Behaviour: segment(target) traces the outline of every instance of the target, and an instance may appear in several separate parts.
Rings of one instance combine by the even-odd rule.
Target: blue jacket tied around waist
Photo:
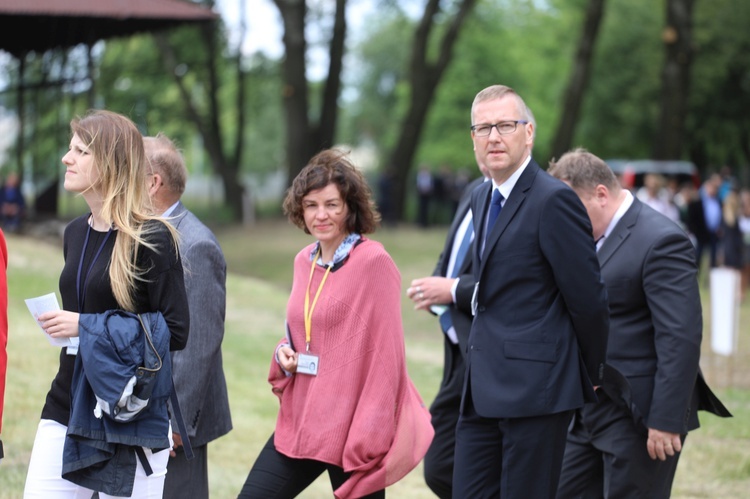
[[[169,417],[167,405],[172,389],[171,362],[169,352],[170,333],[161,312],[146,313],[139,315],[119,310],[114,310],[99,314],[81,314],[79,320],[80,343],[71,386],[71,412],[63,454],[63,478],[82,486],[114,496],[131,496],[136,468],[136,448],[145,447],[157,451],[169,448]],[[144,331],[140,318],[150,327],[151,339]]]

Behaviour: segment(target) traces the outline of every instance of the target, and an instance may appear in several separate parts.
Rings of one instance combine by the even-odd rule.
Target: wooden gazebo
[[[129,36],[140,33],[161,31],[181,25],[211,22],[219,15],[202,5],[186,0],[0,0],[0,50],[7,52],[19,61],[19,83],[17,89],[16,109],[20,130],[24,130],[25,99],[24,60],[28,53],[41,53],[55,49],[66,49],[81,45],[92,46],[100,40]],[[57,187],[53,185],[34,202],[37,213],[56,214]],[[21,169],[24,147],[24,134],[19,132],[17,140],[16,162]]]

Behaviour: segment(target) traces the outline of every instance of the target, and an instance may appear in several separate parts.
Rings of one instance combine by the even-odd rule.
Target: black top
[[[732,226],[728,224],[722,217],[721,228],[721,244],[723,255],[723,264],[727,267],[738,269],[742,269],[744,264],[743,259],[743,235],[737,219]]]
[[[88,214],[69,222],[64,234],[64,264],[59,283],[63,310],[85,313],[102,313],[108,310],[120,309],[112,292],[109,276],[109,263],[118,231],[100,232],[88,227]],[[160,311],[164,316],[170,331],[170,350],[182,350],[187,343],[189,327],[189,311],[184,282],[181,260],[175,253],[170,233],[160,222],[154,222],[163,227],[147,237],[159,250],[155,252],[140,246],[137,259],[140,268],[148,269],[143,282],[138,282],[135,300],[137,313]],[[76,356],[67,354],[64,347],[61,352],[59,369],[48,393],[41,417],[53,420],[67,426],[70,413],[70,387]]]

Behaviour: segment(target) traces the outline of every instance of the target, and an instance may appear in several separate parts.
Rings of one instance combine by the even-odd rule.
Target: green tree
[[[224,199],[234,220],[242,220],[244,211],[244,188],[239,175],[244,149],[244,128],[246,124],[246,88],[245,84],[246,72],[242,64],[243,58],[240,48],[244,35],[240,34],[240,46],[232,51],[226,44],[226,40],[219,23],[210,23],[197,28],[197,33],[189,33],[184,29],[173,33],[168,37],[158,33],[155,38],[166,71],[173,76],[180,95],[185,116],[196,128],[215,172],[221,178],[224,189]]]
[[[288,184],[307,163],[311,156],[321,149],[333,146],[338,117],[338,101],[340,94],[347,25],[346,18],[346,0],[336,0],[330,29],[331,35],[328,41],[328,68],[327,75],[322,85],[320,98],[311,101],[309,84],[307,78],[307,62],[308,43],[306,33],[308,18],[308,6],[306,0],[274,0],[283,20],[284,30],[283,41],[285,49],[283,64],[283,99],[286,121],[286,156],[288,172]],[[311,104],[313,101],[320,104],[313,112]],[[324,27],[326,16],[318,16]]]
[[[686,121],[689,157],[703,169],[716,169],[723,165],[733,166],[745,185],[750,185],[748,170],[750,163],[750,116],[747,111],[750,107],[750,34],[747,29],[750,18],[750,3],[740,0],[715,0],[711,2],[698,2],[695,9],[694,26],[695,57],[689,104],[689,111]]]
[[[542,165],[549,156],[551,144],[555,131],[553,126],[562,112],[559,104],[565,88],[565,76],[569,73],[584,11],[584,0],[551,1],[540,7],[537,3],[524,0],[486,0],[478,4],[469,20],[456,47],[456,58],[446,73],[427,121],[424,141],[420,145],[417,161],[432,164],[444,163],[460,168],[468,166],[479,175],[472,152],[469,129],[471,104],[477,91],[494,84],[505,84],[515,89],[525,100],[534,113],[537,123],[534,156]]]
[[[9,153],[10,160],[4,167],[4,171],[16,171],[25,181],[33,186],[34,199],[30,201],[36,216],[57,215],[57,187],[59,179],[64,171],[60,161],[69,140],[69,120],[74,113],[84,110],[91,98],[91,83],[92,51],[83,46],[71,51],[53,50],[42,53],[30,52],[16,59],[9,59],[3,70],[7,86],[2,98],[2,104],[5,108],[14,110],[18,119],[18,135]],[[36,203],[40,195],[45,198],[44,203]]]
[[[394,179],[392,197],[395,217],[402,220],[407,192],[406,187],[409,180],[414,158],[418,149],[428,112],[433,103],[437,88],[453,58],[455,45],[464,22],[474,6],[476,0],[463,0],[447,8],[442,8],[440,0],[428,0],[421,18],[413,35],[408,76],[409,101],[399,128],[399,133],[394,148],[390,151],[387,167]]]
[[[651,155],[659,108],[660,72],[663,59],[661,36],[663,24],[663,12],[659,5],[649,0],[633,0],[626,2],[612,2],[608,5],[595,52],[590,85],[582,108],[581,119],[575,133],[574,144],[587,148],[602,158],[647,158]]]
[[[585,18],[582,24],[581,33],[566,90],[563,97],[562,110],[552,145],[552,158],[558,158],[572,147],[574,132],[579,120],[580,111],[585,91],[589,83],[595,43],[598,36],[600,26],[604,11],[604,0],[589,0],[586,9]]]
[[[184,96],[170,74],[165,71],[159,50],[151,35],[144,35],[117,42],[108,43],[99,71],[100,99],[110,108],[130,115],[147,135],[162,131],[182,145],[189,167],[199,169],[206,165],[209,171],[214,171],[210,158],[203,147],[203,141],[197,127],[185,109]],[[269,95],[277,95],[280,87],[279,63],[259,54],[243,58],[241,62],[244,74],[246,124],[242,131],[243,155],[238,164],[238,175],[245,173],[262,176],[277,171],[282,163],[283,153],[282,139],[284,134],[280,102],[276,99],[269,99]],[[207,106],[203,100],[205,93],[205,77],[195,73],[195,68],[199,68],[206,56],[194,42],[197,38],[193,28],[185,28],[184,32],[175,34],[170,43],[176,46],[192,42],[196,47],[175,68],[182,76],[184,86],[191,89],[190,96],[200,115],[207,113]],[[221,127],[231,133],[236,131],[237,114],[233,108],[236,101],[236,76],[232,61],[220,61],[217,98]]]
[[[657,130],[655,135],[652,156],[656,159],[682,159],[684,152],[685,121],[688,111],[688,103],[691,78],[691,68],[694,58],[692,30],[694,0],[666,0],[666,20],[662,35],[665,51],[664,62],[662,66],[660,108]]]

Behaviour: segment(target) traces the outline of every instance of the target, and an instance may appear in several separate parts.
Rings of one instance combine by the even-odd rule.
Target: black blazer
[[[471,272],[472,256],[470,247],[469,252],[460,267],[458,274],[459,281],[456,290],[456,302],[448,306],[459,343],[460,350],[462,354],[466,351],[472,319],[471,310],[471,299],[474,287],[474,277]],[[448,233],[443,250],[432,275],[445,277],[457,231],[470,208],[471,192],[484,182],[485,177],[479,177],[467,185],[460,200]]]
[[[580,407],[587,401],[596,401],[592,384],[599,384],[605,358],[609,323],[606,294],[599,270],[589,217],[580,199],[567,185],[543,171],[532,159],[520,176],[487,239],[484,252],[480,255],[481,239],[474,245],[473,270],[476,282],[475,299],[475,315],[469,340],[464,398],[470,385],[474,407],[479,415],[492,418],[523,417],[551,414]],[[477,237],[482,237],[492,186],[489,182],[474,191],[471,203]]]

